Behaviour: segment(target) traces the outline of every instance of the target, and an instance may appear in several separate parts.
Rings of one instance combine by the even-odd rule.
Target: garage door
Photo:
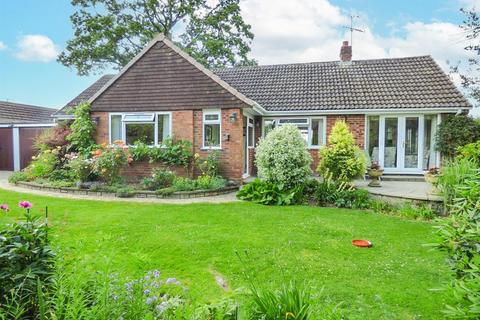
[[[14,169],[13,150],[13,135],[12,128],[0,128],[0,170],[6,170],[11,171]]]
[[[26,168],[31,160],[32,156],[36,155],[38,152],[35,150],[34,145],[35,138],[41,134],[47,128],[19,128],[20,155],[20,169]]]

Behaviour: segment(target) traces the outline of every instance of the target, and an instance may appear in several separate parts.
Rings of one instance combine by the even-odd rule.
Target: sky
[[[350,14],[355,14],[354,26],[365,31],[353,33],[353,59],[387,58],[431,54],[445,71],[449,70],[448,60],[452,63],[469,58],[464,48],[468,43],[464,38],[462,31],[458,26],[463,21],[463,14],[458,10],[462,7],[480,6],[480,0],[405,0],[399,1],[370,0],[241,0],[242,13],[246,22],[251,24],[254,37],[251,55],[261,64],[270,64],[337,60],[342,40],[350,40],[350,33],[343,27],[350,24]],[[15,102],[55,108],[60,108],[96,80],[102,74],[80,77],[75,71],[58,63],[55,58],[74,34],[69,18],[74,11],[69,0],[0,0],[0,99]]]

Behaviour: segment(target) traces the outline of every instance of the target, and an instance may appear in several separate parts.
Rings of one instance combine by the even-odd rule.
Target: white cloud
[[[8,49],[7,48],[7,46],[4,42],[0,41],[0,51]]]
[[[459,4],[463,7],[464,6],[467,8],[471,8],[473,7],[480,8],[480,0],[458,0]]]
[[[20,38],[17,44],[18,50],[15,55],[18,59],[26,61],[37,61],[46,63],[55,60],[59,52],[58,48],[50,38],[46,36],[42,35],[25,35]]]
[[[252,46],[252,56],[262,64],[321,61],[338,60],[340,47],[343,39],[350,40],[350,35],[344,27],[350,23],[348,15],[339,7],[332,4],[327,0],[307,0],[289,1],[267,0],[246,0],[241,3],[245,20],[252,25],[252,30],[255,36]],[[467,44],[463,38],[461,29],[455,24],[444,22],[435,22],[431,23],[417,22],[408,23],[402,26],[396,26],[397,30],[391,36],[383,37],[375,33],[368,25],[368,17],[361,14],[362,18],[357,24],[366,32],[354,34],[353,55],[355,59],[364,59],[421,55],[432,55],[444,69],[448,69],[446,60],[455,61],[465,58],[468,53],[463,49]]]

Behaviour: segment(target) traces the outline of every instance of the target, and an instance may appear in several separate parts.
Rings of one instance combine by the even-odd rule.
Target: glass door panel
[[[413,169],[418,167],[419,153],[419,117],[405,117],[405,127],[404,150],[404,168]]]
[[[397,168],[397,153],[398,131],[398,118],[385,118],[384,146],[384,168]]]

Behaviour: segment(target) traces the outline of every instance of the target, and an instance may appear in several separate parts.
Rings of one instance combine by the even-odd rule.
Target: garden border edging
[[[88,195],[93,196],[120,198],[146,198],[169,199],[185,199],[215,196],[229,193],[239,190],[239,186],[227,186],[223,188],[214,190],[200,190],[176,192],[166,195],[158,194],[153,191],[134,191],[130,197],[119,197],[115,192],[99,191],[92,191],[87,189],[83,189],[71,187],[55,187],[37,184],[30,182],[19,182],[21,181],[12,184],[19,186],[35,190],[56,192],[66,194]]]

